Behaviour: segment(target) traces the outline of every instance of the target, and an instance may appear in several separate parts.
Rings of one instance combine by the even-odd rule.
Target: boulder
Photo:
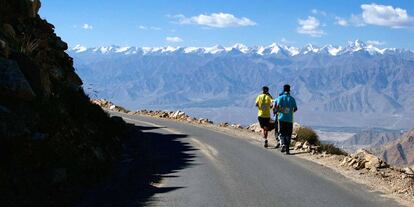
[[[196,121],[196,119],[192,117],[189,117],[185,120],[188,122],[192,122]]]
[[[8,48],[7,44],[4,40],[0,39],[0,56],[9,57],[10,53],[10,48]]]
[[[186,116],[185,112],[179,111],[174,112],[173,114],[171,114],[170,118],[177,119],[184,118],[182,117]]]
[[[17,63],[16,62],[0,58],[0,96],[5,96],[18,98],[24,100],[29,100],[27,101],[33,100],[36,96],[31,86],[24,75],[21,71]]]
[[[405,167],[403,170],[405,174],[411,175],[414,176],[414,169],[410,167]]]
[[[219,126],[222,127],[228,127],[230,125],[226,122],[222,123],[220,123]]]
[[[198,123],[201,124],[213,124],[213,122],[209,120],[204,118],[200,118],[199,120],[198,118]]]
[[[233,128],[239,129],[243,129],[243,127],[239,124],[231,124],[230,126]]]
[[[296,139],[298,130],[302,127],[301,126],[299,123],[295,122],[293,125],[292,138],[292,139]]]
[[[0,138],[4,139],[6,138],[10,138],[29,135],[31,132],[27,126],[24,120],[16,114],[11,111],[11,110],[4,106],[0,105]]]
[[[299,142],[296,142],[294,146],[294,150],[297,150],[302,149],[303,143],[298,141]]]
[[[348,157],[345,158],[341,164],[343,166],[347,165],[357,170],[364,169],[366,169],[372,171],[377,171],[379,167],[380,168],[388,167],[388,164],[367,150],[363,149],[358,149],[357,152]]]
[[[302,149],[306,151],[310,151],[311,150],[311,146],[308,141],[305,141],[302,146]]]
[[[246,128],[249,130],[253,132],[260,133],[262,130],[259,123],[255,123],[250,125]]]
[[[13,27],[14,26],[12,26],[9,24],[3,24],[2,26],[3,34],[4,34],[8,37],[14,39],[16,35],[16,33]]]
[[[59,169],[55,169],[53,173],[53,182],[56,183],[60,183],[66,180],[67,178],[67,170],[64,168],[57,168]]]

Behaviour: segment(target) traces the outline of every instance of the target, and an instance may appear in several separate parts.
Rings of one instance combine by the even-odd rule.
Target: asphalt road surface
[[[145,202],[145,206],[166,206],[171,207],[180,206],[187,207],[210,206],[239,206],[312,207],[325,207],[399,206],[397,203],[376,192],[369,192],[366,187],[355,183],[327,168],[299,158],[294,155],[285,155],[274,149],[265,149],[258,143],[218,132],[211,129],[180,122],[141,116],[132,116],[111,112],[112,115],[122,116],[125,121],[142,127],[144,133],[167,135],[184,135],[175,141],[185,145],[191,146],[194,150],[184,153],[192,155],[190,163],[186,166],[163,175],[162,181],[155,185],[159,188],[170,189],[155,193]]]

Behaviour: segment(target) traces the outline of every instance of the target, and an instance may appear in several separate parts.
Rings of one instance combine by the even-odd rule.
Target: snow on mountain
[[[209,54],[213,55],[226,54],[241,54],[266,56],[279,55],[291,56],[304,55],[327,54],[325,55],[334,56],[364,52],[370,55],[382,55],[386,53],[400,52],[405,50],[390,48],[379,48],[372,44],[365,43],[359,40],[356,40],[348,43],[347,47],[327,45],[320,47],[310,44],[308,44],[301,48],[275,43],[267,46],[257,46],[251,47],[238,43],[230,47],[224,47],[220,45],[216,45],[211,47],[174,47],[170,46],[158,47],[132,47],[108,46],[104,47],[88,48],[81,45],[77,45],[69,50],[69,52],[78,53],[89,53],[114,54],[114,53],[127,55],[136,54],[147,55],[173,53],[196,54]]]
[[[249,52],[252,49],[242,44],[238,43],[233,46],[228,48],[226,48],[224,49],[228,52],[229,52],[233,50],[235,50],[245,54]]]
[[[220,53],[225,51],[225,48],[223,46],[219,45],[216,45],[212,47],[203,48],[205,52],[205,53],[216,54]]]
[[[80,53],[86,51],[87,49],[87,48],[79,44],[77,45],[71,49],[72,51],[76,53]]]
[[[308,44],[300,51],[304,54],[306,54],[311,52],[316,53],[318,53],[320,50],[320,48],[316,47],[311,44]]]
[[[224,117],[228,109],[232,110],[236,107],[239,111],[234,111],[239,117],[252,115],[233,122],[247,123],[255,121],[255,113],[240,110],[254,110],[252,103],[254,96],[264,84],[270,86],[273,94],[279,92],[283,83],[291,83],[301,109],[297,117],[304,124],[323,126],[353,126],[399,128],[414,126],[414,82],[414,52],[405,49],[381,48],[356,40],[344,46],[326,45],[322,47],[310,44],[300,48],[276,43],[266,46],[249,47],[241,44],[225,47],[218,45],[211,47],[120,47],[116,46],[89,48],[79,45],[67,51],[74,59],[75,67],[85,84],[92,84],[97,97],[106,98],[131,108],[182,109],[213,116],[218,120],[227,121],[229,117]],[[221,109],[225,113],[218,113]]]

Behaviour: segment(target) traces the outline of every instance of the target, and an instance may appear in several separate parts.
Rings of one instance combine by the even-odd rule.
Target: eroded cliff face
[[[123,130],[123,123],[113,121],[100,107],[90,103],[89,99],[83,92],[81,80],[75,72],[72,59],[65,51],[69,47],[54,33],[54,26],[45,20],[41,19],[37,13],[41,5],[39,0],[0,0],[0,189],[2,193],[0,206],[42,205],[49,206],[67,204],[76,195],[77,189],[87,184],[92,184],[104,176],[109,171],[111,164],[118,156],[120,149],[120,135]]]

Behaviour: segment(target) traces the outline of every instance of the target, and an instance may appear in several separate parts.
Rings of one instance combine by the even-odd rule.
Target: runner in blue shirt
[[[289,149],[292,134],[293,128],[293,114],[297,111],[297,107],[295,99],[290,95],[290,85],[284,85],[284,90],[283,94],[278,97],[277,102],[275,109],[278,113],[279,127],[279,133],[282,145],[282,149],[281,150],[282,152],[286,152],[286,154],[290,154]]]

